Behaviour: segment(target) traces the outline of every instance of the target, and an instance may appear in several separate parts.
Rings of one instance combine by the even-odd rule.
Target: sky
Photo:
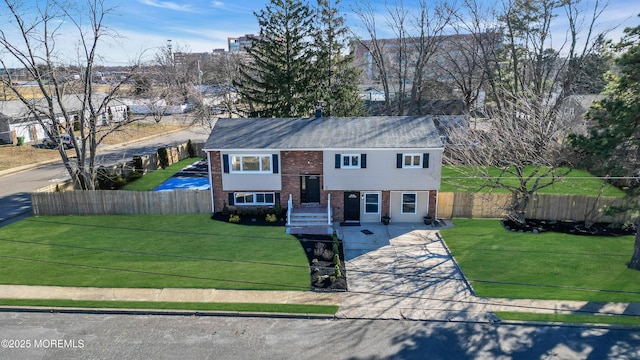
[[[207,52],[220,48],[227,49],[227,38],[260,33],[254,13],[265,7],[269,0],[105,0],[106,4],[115,7],[115,15],[107,18],[107,26],[119,36],[110,39],[100,50],[103,64],[124,65],[140,57],[145,60],[150,60],[170,39],[174,51]],[[621,37],[623,28],[640,24],[640,3],[636,0],[609,0],[611,4],[601,18],[598,24],[601,28],[620,26],[608,36],[616,40]],[[365,38],[361,23],[352,10],[359,0],[342,0],[340,7],[349,27],[360,37]],[[366,0],[371,2],[377,11],[381,13],[379,24],[384,24],[385,0]],[[72,54],[76,51],[73,47],[73,41],[58,43],[63,53]],[[10,33],[5,12],[5,16],[0,15],[0,29]],[[403,0],[404,7],[418,6],[420,0]],[[39,0],[13,0],[27,7]],[[477,0],[488,6],[495,6],[496,1],[488,0]],[[446,0],[451,4],[457,0]],[[598,0],[586,0],[592,2]]]

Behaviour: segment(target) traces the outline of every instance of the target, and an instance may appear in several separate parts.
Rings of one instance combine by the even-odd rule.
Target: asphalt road
[[[252,359],[507,359],[640,359],[640,335],[637,331],[575,327],[530,326],[432,322],[296,319],[248,317],[144,315],[75,314],[0,312],[0,358],[7,359]]]
[[[61,162],[45,165],[29,170],[0,177],[0,225],[5,225],[12,220],[20,219],[22,214],[28,216],[31,206],[29,193],[34,190],[69,178],[68,174]],[[151,154],[156,152],[159,147],[176,145],[188,141],[204,141],[208,138],[209,132],[200,126],[194,128],[157,137],[129,145],[112,147],[105,151],[99,151],[97,163],[107,165],[129,160],[135,155]]]

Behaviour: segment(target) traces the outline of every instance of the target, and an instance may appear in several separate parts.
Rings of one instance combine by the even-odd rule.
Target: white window
[[[275,205],[275,200],[274,202],[275,197],[274,193],[234,193],[235,201],[235,205]]]
[[[359,168],[361,167],[361,163],[360,154],[342,154],[342,159],[341,168]]]
[[[417,205],[417,194],[415,193],[403,193],[402,196],[402,202],[401,213],[406,214],[414,214],[416,213]]]
[[[231,155],[231,172],[251,172],[258,173],[271,172],[271,155]]]
[[[380,207],[379,198],[379,194],[377,193],[366,193],[364,194],[365,206],[365,214],[378,214],[379,212]]]
[[[413,153],[415,154],[403,154],[403,162],[402,167],[405,168],[422,168],[422,161],[423,155],[421,154],[417,154]]]

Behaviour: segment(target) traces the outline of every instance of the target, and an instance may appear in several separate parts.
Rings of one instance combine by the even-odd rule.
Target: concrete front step
[[[288,226],[285,233],[295,235],[299,234],[314,235],[331,235],[333,232],[333,227],[329,225],[323,226],[318,225],[314,226]]]

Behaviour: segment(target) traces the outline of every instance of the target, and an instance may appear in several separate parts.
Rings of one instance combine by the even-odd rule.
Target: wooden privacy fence
[[[586,221],[603,222],[615,222],[622,223],[632,220],[630,215],[623,213],[612,216],[605,216],[601,210],[607,206],[616,206],[620,207],[625,205],[625,199],[609,197],[598,197],[571,195],[536,194],[526,209],[526,217],[534,219]],[[501,218],[507,214],[507,210],[512,198],[510,194],[465,193],[451,193],[443,192],[438,194],[438,217],[443,218],[459,217],[464,218]]]
[[[207,190],[180,190],[153,192],[121,191],[99,191],[35,192],[31,194],[33,215],[100,215],[111,214],[115,215],[138,214],[207,214],[212,213],[211,202],[211,192]],[[607,222],[617,222],[621,223],[632,220],[628,214],[619,214],[615,216],[605,216],[600,210],[605,206],[623,206],[625,200],[620,198],[541,194],[535,196],[527,208],[526,217],[538,219]],[[511,194],[457,193],[438,193],[438,218],[500,218],[507,214],[506,207],[510,204]]]
[[[157,214],[211,214],[211,194],[209,190],[175,190],[173,191],[145,192],[129,191],[77,191],[55,192],[37,192],[31,194],[33,215],[113,215],[142,214],[146,215]]]

